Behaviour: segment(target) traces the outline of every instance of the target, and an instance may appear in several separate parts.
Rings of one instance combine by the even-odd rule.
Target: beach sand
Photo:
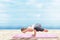
[[[0,30],[0,40],[10,40],[14,34],[21,34],[21,31],[19,30]],[[60,30],[48,30],[50,31],[45,34],[56,34],[59,38],[59,40],[60,40]],[[46,32],[37,32],[40,33],[44,34]],[[28,31],[27,33],[29,33]],[[32,31],[32,33],[33,33],[33,32]],[[54,40],[55,40],[55,39],[54,38]]]

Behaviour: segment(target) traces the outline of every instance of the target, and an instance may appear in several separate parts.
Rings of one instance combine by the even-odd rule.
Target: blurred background
[[[0,0],[0,29],[20,29],[22,27],[27,27],[33,24],[39,23],[43,26],[42,27],[49,29],[60,29],[60,0]]]

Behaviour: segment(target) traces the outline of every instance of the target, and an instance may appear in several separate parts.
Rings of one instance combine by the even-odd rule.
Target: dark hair
[[[21,32],[22,31],[26,29],[28,28],[21,28]]]

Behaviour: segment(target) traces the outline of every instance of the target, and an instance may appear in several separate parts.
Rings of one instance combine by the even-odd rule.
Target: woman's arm
[[[35,34],[31,35],[35,37],[36,35],[36,30],[32,30],[35,32],[33,33]]]
[[[29,27],[28,30],[30,30],[32,32],[33,30],[34,34],[31,36],[36,36],[36,30],[32,29],[34,28]]]

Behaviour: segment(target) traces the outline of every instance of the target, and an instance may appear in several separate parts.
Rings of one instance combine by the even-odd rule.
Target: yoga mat
[[[39,38],[54,38],[58,36],[55,34],[36,34],[36,36],[34,37]],[[32,34],[17,34],[12,37],[14,38],[32,38]]]

